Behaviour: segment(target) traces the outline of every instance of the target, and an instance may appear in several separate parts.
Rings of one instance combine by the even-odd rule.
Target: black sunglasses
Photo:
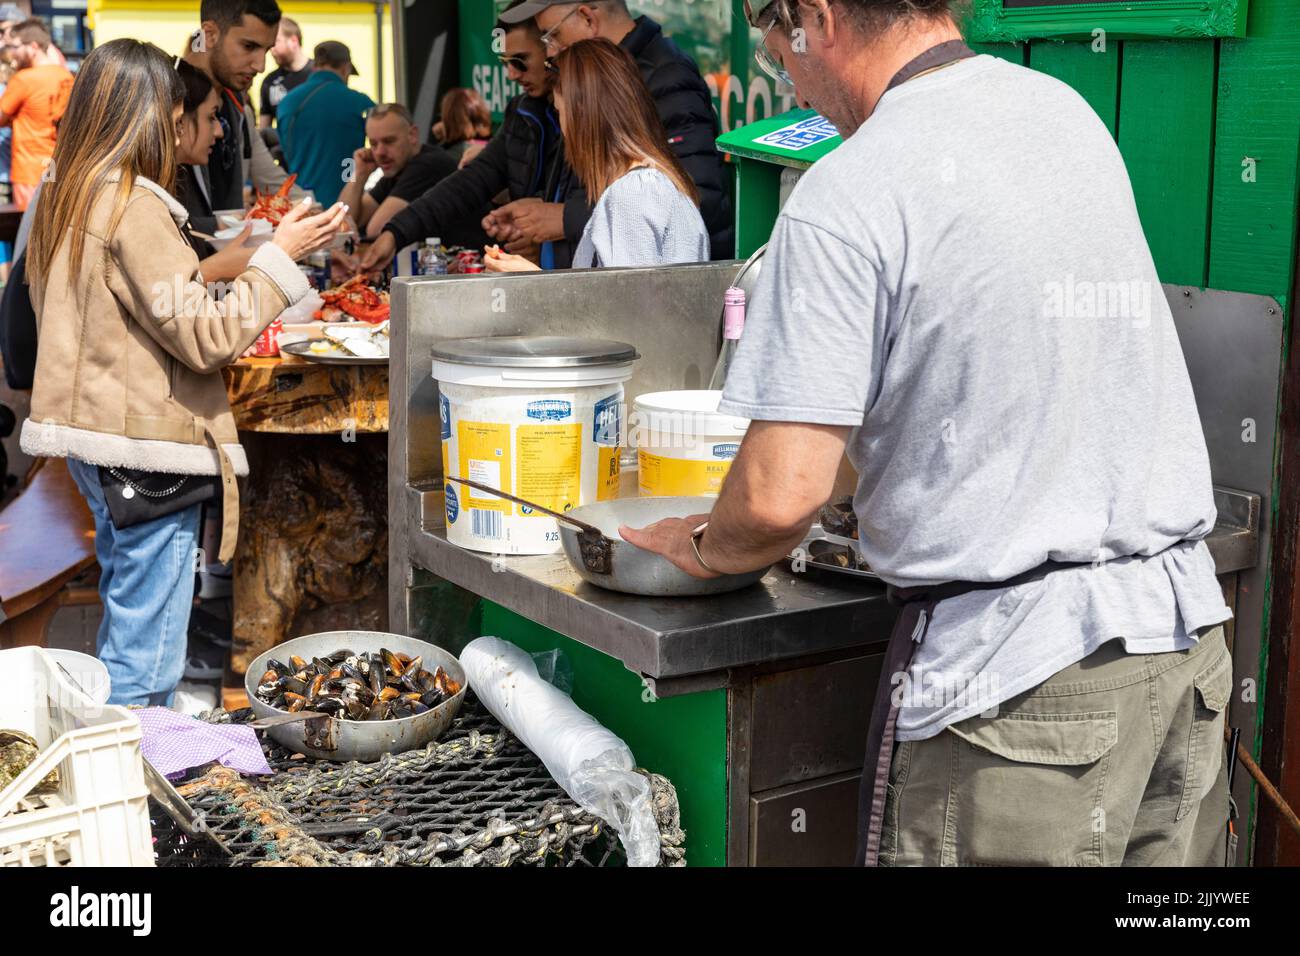
[[[512,66],[520,72],[526,72],[528,68],[527,61],[523,56],[519,55],[507,56],[509,55],[498,55],[498,59],[504,67],[508,67]]]

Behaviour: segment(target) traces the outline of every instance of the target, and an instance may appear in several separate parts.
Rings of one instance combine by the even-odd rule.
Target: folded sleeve
[[[788,421],[815,424],[860,426],[880,378],[888,298],[881,286],[879,269],[872,257],[844,239],[810,223],[783,215],[775,226],[754,292],[748,303],[744,331],[728,373],[719,412],[757,420]]]

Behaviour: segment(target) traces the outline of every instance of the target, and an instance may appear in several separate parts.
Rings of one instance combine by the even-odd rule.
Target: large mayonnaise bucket
[[[624,397],[623,383],[631,376],[633,362],[639,357],[632,345],[614,341],[545,336],[508,336],[441,340],[432,347],[432,372],[439,385],[443,473],[493,487],[561,513],[584,504],[617,498],[620,478],[619,453]],[[448,541],[466,548],[500,554],[544,554],[561,550],[557,521],[536,511],[448,480],[445,484]]]
[[[717,413],[722,392],[714,390],[650,392],[635,399],[631,432],[638,451],[638,488],[640,496],[678,496],[717,495],[749,425],[749,420]]]

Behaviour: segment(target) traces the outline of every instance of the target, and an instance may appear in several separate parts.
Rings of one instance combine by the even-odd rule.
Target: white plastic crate
[[[41,748],[37,759],[9,786],[0,791],[0,866],[154,866],[154,859],[140,746],[141,732],[139,723],[124,706],[97,705],[69,682],[52,659],[39,648],[25,647],[0,652],[0,728],[24,731],[36,739]],[[56,766],[60,773],[57,793],[38,795],[30,793]]]

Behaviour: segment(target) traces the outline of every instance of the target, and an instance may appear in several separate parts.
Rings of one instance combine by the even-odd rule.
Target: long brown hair
[[[435,132],[443,146],[450,146],[463,141],[477,138],[482,139],[491,136],[491,114],[486,102],[477,91],[467,88],[454,88],[445,93],[440,105],[441,116]]]
[[[111,236],[121,219],[137,175],[152,180],[169,192],[173,191],[177,169],[172,109],[184,99],[184,90],[170,57],[153,44],[123,37],[96,47],[85,59],[78,72],[58,134],[49,176],[45,176],[34,217],[27,255],[30,282],[44,281],[62,241],[68,240],[71,274],[78,275],[82,265],[87,225],[93,205],[114,174],[121,176],[107,234]]]
[[[558,90],[564,99],[563,130],[565,155],[585,189],[590,203],[594,204],[605,190],[631,167],[646,162],[669,177],[678,190],[699,205],[699,191],[667,144],[667,136],[652,98],[633,59],[623,48],[602,37],[573,43],[555,58],[558,74]]]

